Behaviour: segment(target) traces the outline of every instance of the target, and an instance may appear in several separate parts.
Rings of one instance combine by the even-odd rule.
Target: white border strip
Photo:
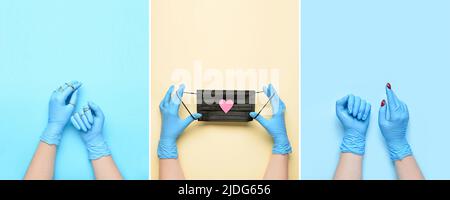
[[[299,70],[298,68],[299,73],[298,78],[299,76],[299,100],[298,104],[299,103],[298,107],[299,107],[299,114],[298,118],[299,120],[298,131],[299,129],[298,138],[299,138],[298,145],[298,159],[299,161],[298,166],[299,172],[298,172],[300,181],[302,179],[301,172],[301,168],[302,164],[301,160],[302,156],[301,141],[301,129],[301,106],[302,108],[301,99],[301,79],[302,81],[301,74],[301,0],[299,0],[299,9],[298,13],[299,21],[299,35],[298,42],[299,40],[298,49],[299,54],[298,57],[298,64]]]
[[[152,20],[151,13],[151,7],[152,1],[150,0],[148,2],[149,7],[148,10],[148,30],[149,36],[148,40],[149,44],[148,49],[149,53],[148,58],[148,85],[148,98],[149,102],[148,107],[148,120],[149,118],[148,125],[148,137],[149,147],[148,151],[149,159],[148,179],[151,180],[151,172],[152,166],[151,168],[152,161],[151,163],[152,158],[151,133],[151,87],[151,63],[152,65],[151,58],[151,49],[152,51],[151,38],[152,33],[151,31],[152,27],[151,26],[151,18]]]

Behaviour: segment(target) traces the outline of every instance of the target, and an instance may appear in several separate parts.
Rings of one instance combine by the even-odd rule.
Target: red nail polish
[[[384,98],[381,102],[381,107],[385,106],[385,101]]]
[[[391,89],[391,84],[390,83],[386,83],[388,84],[386,85],[388,89]]]

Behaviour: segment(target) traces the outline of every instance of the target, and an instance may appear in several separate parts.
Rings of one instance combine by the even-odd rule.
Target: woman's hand
[[[386,93],[388,101],[382,100],[381,105],[379,112],[379,126],[382,133],[384,137],[392,160],[401,160],[406,157],[412,155],[412,152],[409,144],[406,138],[406,133],[409,120],[409,114],[408,109],[406,104],[399,100],[395,94],[391,89],[391,85],[388,83],[386,86]]]
[[[81,87],[81,83],[77,81],[72,81],[65,84],[54,91],[50,99],[49,106],[48,124],[45,130],[40,139],[44,142],[48,144],[52,144],[57,145],[60,143],[62,133],[65,126],[69,120],[75,107],[77,99],[77,90]]]
[[[258,121],[268,132],[272,136],[274,143],[272,150],[272,154],[288,154],[292,152],[292,149],[288,137],[285,125],[284,112],[285,114],[286,107],[284,103],[280,98],[271,83],[268,86],[263,88],[263,90],[266,95],[270,100],[273,110],[273,114],[271,118],[267,119],[260,115],[255,112],[248,113],[250,116]]]
[[[90,161],[91,160],[96,160],[102,157],[112,155],[109,148],[103,137],[103,126],[105,117],[102,111],[99,106],[92,102],[89,102],[87,106],[83,107],[83,110],[74,114],[71,119],[72,123],[77,130],[82,130],[81,136],[87,148]]]
[[[160,139],[158,147],[158,155],[160,159],[173,159],[178,157],[176,141],[183,132],[186,127],[195,120],[201,117],[201,113],[195,113],[188,117],[184,119],[180,118],[178,113],[181,102],[179,98],[182,98],[184,91],[185,87],[182,83],[177,91],[175,95],[171,95],[174,89],[173,85],[169,88],[160,104],[160,110],[162,117],[162,123]]]
[[[366,133],[368,128],[370,115],[371,105],[367,102],[359,97],[352,95],[347,95],[341,99],[336,102],[336,114],[344,128],[344,135],[342,143],[340,148],[342,153],[353,153],[359,155],[364,155],[365,149],[365,145]]]

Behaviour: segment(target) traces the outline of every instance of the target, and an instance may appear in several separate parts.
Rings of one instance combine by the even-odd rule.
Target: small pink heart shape
[[[219,102],[219,105],[224,112],[224,113],[228,113],[230,111],[234,104],[233,100],[226,100],[226,101],[223,99],[222,98]]]

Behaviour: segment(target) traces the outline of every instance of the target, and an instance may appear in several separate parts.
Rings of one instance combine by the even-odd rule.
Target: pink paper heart
[[[219,102],[219,105],[224,112],[224,113],[228,113],[230,111],[234,104],[233,100],[226,100],[226,101],[223,99],[222,98]]]

